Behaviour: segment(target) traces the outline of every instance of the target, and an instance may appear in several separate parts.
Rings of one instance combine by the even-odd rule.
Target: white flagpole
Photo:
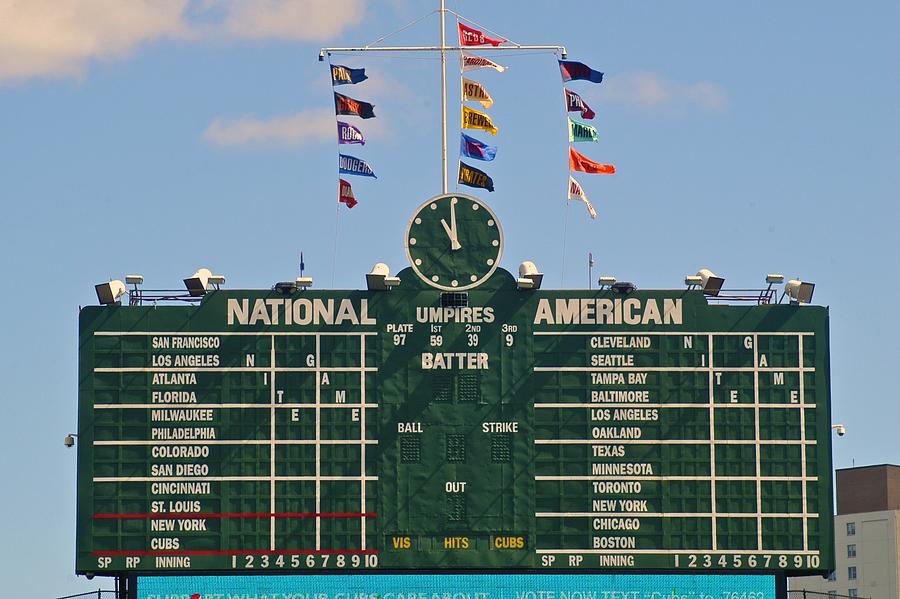
[[[442,141],[442,193],[448,193],[448,154],[447,131],[447,108],[446,85],[446,53],[445,0],[440,0],[440,8],[441,48],[440,52],[441,58],[441,89]]]

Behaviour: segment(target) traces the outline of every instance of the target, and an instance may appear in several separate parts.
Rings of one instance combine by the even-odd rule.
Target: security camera
[[[72,448],[75,444],[75,435],[73,434],[67,434],[64,439],[64,443],[65,447]]]
[[[835,428],[836,434],[839,436],[844,436],[846,433],[846,429],[844,425],[837,425]]]

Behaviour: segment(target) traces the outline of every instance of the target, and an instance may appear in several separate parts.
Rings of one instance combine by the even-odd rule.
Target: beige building
[[[855,597],[871,599],[900,599],[900,509],[900,465],[880,465],[836,470],[837,514],[835,518],[835,541],[836,569],[831,577],[800,577],[789,579],[790,597],[796,598],[802,590],[840,597]]]

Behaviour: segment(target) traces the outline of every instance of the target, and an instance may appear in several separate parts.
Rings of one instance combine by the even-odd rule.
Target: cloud
[[[717,84],[708,81],[686,84],[666,81],[657,75],[649,72],[636,72],[625,74],[608,76],[603,89],[597,96],[602,100],[613,101],[650,109],[660,107],[680,107],[691,106],[708,110],[721,111],[727,107],[728,97],[724,89]]]
[[[127,55],[140,44],[167,36],[182,35],[186,32],[182,16],[188,0],[0,0],[0,81],[38,76],[82,76],[86,63],[92,59],[109,59]]]
[[[206,142],[221,146],[267,146],[296,147],[325,142],[336,143],[336,131],[335,116],[332,109],[311,109],[284,116],[279,116],[266,119],[250,116],[235,118],[216,118],[201,135]],[[370,120],[365,123],[365,134],[368,142],[374,137],[385,133],[384,126]]]
[[[197,40],[216,39],[318,41],[333,38],[345,29],[361,22],[365,13],[366,0],[0,0],[0,82],[38,77],[82,77],[91,61],[126,57],[141,45],[168,38]]]
[[[286,40],[302,40],[319,41],[331,39],[348,27],[360,24],[365,14],[365,0],[213,0],[207,4],[224,10],[225,15],[220,27],[223,34],[239,38],[254,39],[276,38]]]

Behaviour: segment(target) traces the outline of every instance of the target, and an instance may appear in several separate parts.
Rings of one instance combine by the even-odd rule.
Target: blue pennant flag
[[[365,176],[377,178],[370,166],[367,163],[360,159],[349,155],[339,154],[339,172],[342,174]]]
[[[497,146],[490,146],[474,138],[462,133],[461,138],[460,153],[464,156],[479,160],[488,161],[494,160],[497,150]]]
[[[351,124],[341,121],[337,121],[337,126],[338,140],[339,144],[358,144],[365,145],[365,140],[360,130]]]
[[[361,82],[367,79],[364,68],[355,69],[340,65],[331,65],[331,72],[333,85],[354,84]]]
[[[603,79],[604,73],[595,70],[583,63],[572,61],[558,60],[562,78],[564,82],[576,80],[585,80],[596,83],[601,83]]]

